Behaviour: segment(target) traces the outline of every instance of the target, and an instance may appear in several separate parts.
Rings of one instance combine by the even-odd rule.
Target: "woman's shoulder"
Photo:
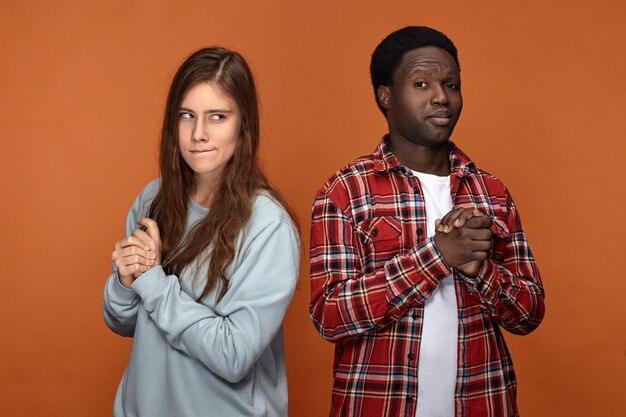
[[[139,195],[144,200],[151,200],[155,197],[159,190],[161,185],[161,178],[157,177],[150,181],[142,190]]]
[[[293,238],[285,239],[281,238],[281,245],[299,245],[299,235],[298,230],[288,212],[278,200],[268,190],[260,190],[255,194],[252,204],[252,210],[251,215],[248,221],[241,231],[241,246],[245,247],[253,242],[266,242],[267,236],[285,236],[285,233]],[[261,236],[265,236],[262,240],[257,240]]]
[[[262,227],[277,222],[284,222],[293,225],[290,216],[283,206],[274,197],[268,190],[259,190],[255,196],[253,202],[251,217],[249,223],[252,225],[259,225]]]
[[[160,188],[161,182],[161,178],[155,178],[148,183],[139,193],[136,198],[133,204],[133,208],[138,211],[142,215],[146,215],[149,208],[153,200],[157,194]]]

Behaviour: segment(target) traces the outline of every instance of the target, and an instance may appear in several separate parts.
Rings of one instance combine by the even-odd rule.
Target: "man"
[[[391,34],[380,43],[372,55],[371,74],[377,104],[385,116],[389,130],[374,152],[350,163],[330,178],[318,193],[313,206],[311,240],[311,318],[322,337],[336,344],[331,416],[518,416],[514,369],[500,328],[516,334],[527,334],[539,325],[544,315],[543,290],[539,274],[522,228],[517,209],[503,183],[480,169],[449,140],[462,109],[460,73],[456,48],[444,34],[427,27],[406,27]]]

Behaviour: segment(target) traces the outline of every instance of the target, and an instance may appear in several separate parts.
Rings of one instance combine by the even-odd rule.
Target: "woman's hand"
[[[117,268],[120,281],[125,287],[130,288],[132,282],[142,274],[153,266],[161,264],[161,244],[158,226],[154,220],[147,218],[142,218],[138,223],[139,226],[132,235],[125,238],[115,244],[112,259]]]
[[[133,235],[139,238],[149,246],[151,252],[155,253],[155,261],[154,265],[161,265],[161,245],[160,232],[156,221],[146,217],[138,221],[139,228],[134,231]]]

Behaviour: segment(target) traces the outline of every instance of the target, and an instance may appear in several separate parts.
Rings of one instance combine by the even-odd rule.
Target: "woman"
[[[252,75],[244,59],[237,52],[215,47],[200,50],[189,57],[174,76],[167,101],[160,146],[160,178],[149,183],[136,199],[128,214],[125,238],[115,244],[113,253],[114,269],[105,286],[103,308],[105,322],[117,334],[134,337],[130,361],[118,388],[114,405],[114,416],[287,416],[287,390],[281,321],[295,288],[299,267],[299,239],[290,212],[281,197],[270,187],[258,164],[259,120],[256,91]]]

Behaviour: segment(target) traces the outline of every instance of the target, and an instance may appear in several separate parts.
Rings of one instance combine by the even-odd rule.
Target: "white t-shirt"
[[[425,301],[421,343],[419,352],[418,371],[418,395],[416,406],[418,417],[454,417],[454,400],[457,370],[458,319],[457,302],[453,279],[451,275],[442,280],[429,298]],[[430,237],[435,234],[435,220],[440,219],[452,209],[453,205],[450,190],[450,176],[443,177],[412,171],[420,181],[425,202],[427,229],[427,236]]]

